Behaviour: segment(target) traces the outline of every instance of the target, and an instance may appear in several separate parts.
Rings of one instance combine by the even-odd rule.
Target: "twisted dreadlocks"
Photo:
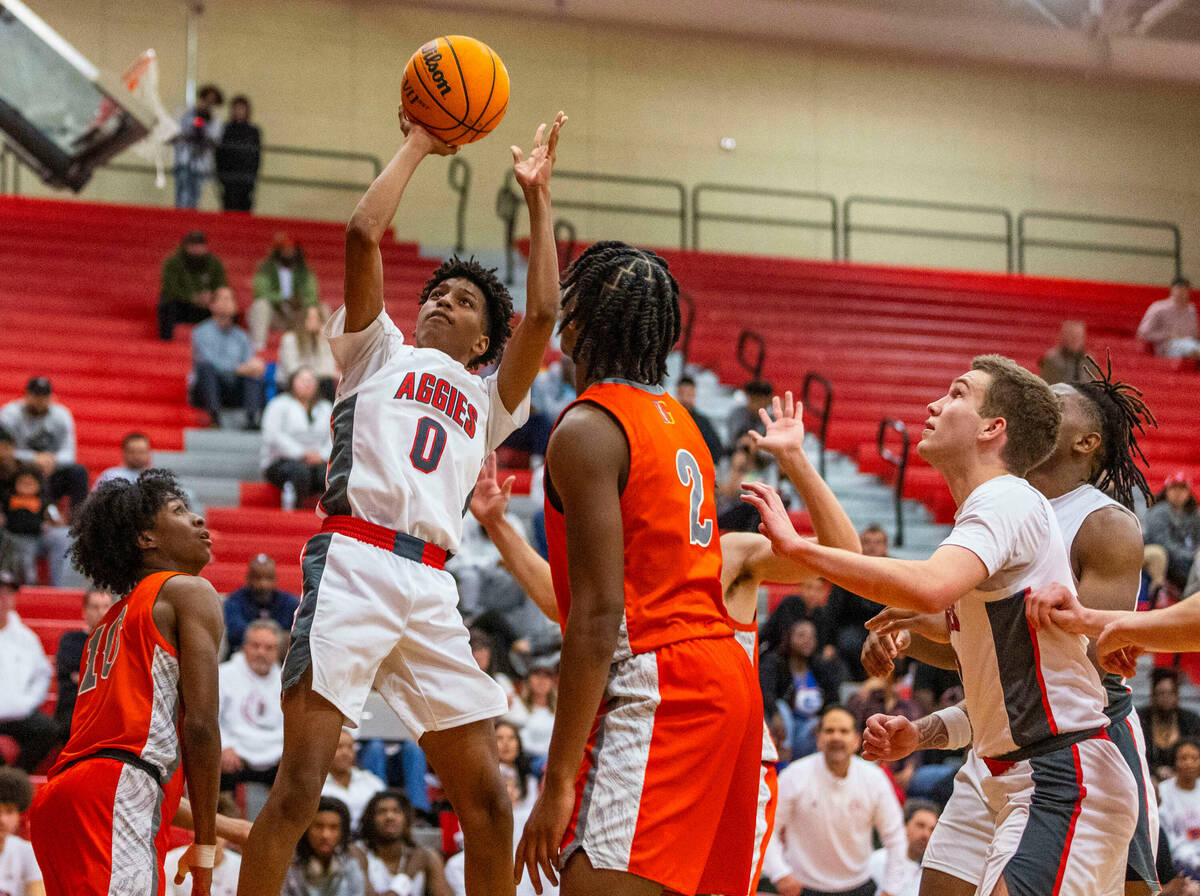
[[[511,296],[505,286],[496,276],[496,268],[485,268],[472,257],[466,260],[453,256],[441,264],[424,284],[418,304],[424,305],[433,289],[446,280],[454,278],[463,278],[475,284],[484,296],[486,308],[486,330],[490,343],[484,353],[470,361],[469,367],[477,367],[487,365],[499,356],[511,334],[511,319],[513,315],[513,305]]]
[[[1074,388],[1088,400],[1093,419],[1101,434],[1102,443],[1089,481],[1127,507],[1132,508],[1135,487],[1149,501],[1151,494],[1144,472],[1137,464],[1139,457],[1143,465],[1149,465],[1137,441],[1136,434],[1145,435],[1145,423],[1157,427],[1157,421],[1142,399],[1142,392],[1135,387],[1112,379],[1111,356],[1109,352],[1106,368],[1102,368],[1092,357],[1086,357],[1086,364],[1095,376],[1094,381],[1071,384]]]
[[[565,314],[562,326],[574,322],[580,330],[573,357],[592,380],[619,377],[646,384],[660,385],[666,373],[666,358],[679,336],[681,324],[677,286],[666,261],[652,251],[633,247],[616,240],[593,244],[577,258],[565,275],[563,287]]]

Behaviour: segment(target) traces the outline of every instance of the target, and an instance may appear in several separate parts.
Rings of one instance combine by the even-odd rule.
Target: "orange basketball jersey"
[[[130,754],[156,770],[161,783],[181,788],[182,780],[171,781],[180,765],[180,744],[177,728],[180,707],[178,695],[179,667],[177,651],[160,633],[151,615],[159,592],[166,580],[179,573],[167,572],[151,574],[141,581],[127,597],[113,605],[88,638],[80,668],[79,691],[73,714],[71,736],[50,773],[51,778],[68,766],[99,751],[117,751]]]
[[[590,386],[574,403],[589,402],[607,411],[623,429],[630,451],[629,477],[621,497],[624,549],[625,631],[629,645],[621,644],[615,660],[693,638],[732,637],[733,631],[724,607],[721,583],[721,554],[714,499],[715,473],[710,454],[688,411],[661,388],[610,380]],[[561,624],[565,626],[571,603],[567,572],[565,528],[561,505],[547,473],[545,518],[550,560]]]

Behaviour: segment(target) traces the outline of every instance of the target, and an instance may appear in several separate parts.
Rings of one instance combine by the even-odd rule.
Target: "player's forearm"
[[[926,613],[942,612],[961,596],[942,586],[931,577],[926,563],[885,557],[870,557],[797,539],[795,546],[787,552],[795,560],[806,565],[825,578],[851,592],[884,605]]]
[[[216,820],[220,773],[221,745],[217,716],[189,719],[185,716],[181,729],[183,765],[191,807],[195,843],[207,845],[216,843]]]
[[[550,191],[548,186],[533,186],[523,189],[530,222],[530,254],[527,278],[527,292],[525,320],[534,325],[541,324],[551,329],[557,316],[560,298],[557,248],[554,237]]]
[[[780,470],[794,485],[804,501],[817,537],[820,544],[861,554],[861,543],[856,529],[828,485],[821,477],[800,447],[796,446],[793,450],[781,452],[777,459]]]
[[[1129,612],[1112,614],[1117,628],[1139,647],[1152,652],[1186,652],[1195,651],[1200,643],[1200,597],[1190,597],[1168,608],[1146,612]]]
[[[904,655],[934,667],[949,670],[954,670],[958,668],[956,655],[952,646],[947,643],[934,641],[910,630],[910,642],[908,647],[903,651]]]
[[[217,813],[216,818],[215,829],[218,837],[237,847],[244,847],[250,828],[250,823],[243,819],[233,818]],[[188,830],[194,830],[194,823],[190,799],[183,797],[172,822],[173,826]]]
[[[420,162],[427,154],[410,140],[406,140],[380,175],[376,178],[358,203],[347,227],[347,238],[366,244],[377,245],[381,242],[395,215],[406,187]]]
[[[507,569],[525,592],[550,620],[557,622],[559,618],[549,565],[532,547],[507,518],[502,516],[483,525],[499,552]]]

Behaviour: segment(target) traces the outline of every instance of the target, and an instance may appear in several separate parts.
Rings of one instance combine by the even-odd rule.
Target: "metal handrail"
[[[736,356],[739,363],[750,375],[750,379],[756,380],[760,378],[762,369],[765,363],[766,345],[764,338],[755,331],[745,329],[739,335],[736,348]],[[752,344],[757,347],[757,357],[752,361],[747,359],[746,354],[748,347]]]
[[[514,277],[514,250],[517,214],[520,206],[520,198],[514,187],[514,176],[510,170],[498,191],[495,203],[495,210],[502,223],[503,233],[502,237],[505,255],[505,268],[504,281],[506,285],[512,285]]]
[[[556,251],[559,244],[565,241],[565,250],[559,254],[559,266],[561,271],[569,267],[574,258],[577,241],[576,229],[571,221],[561,218],[555,221],[553,229]]]
[[[456,156],[451,158],[448,170],[448,184],[458,195],[455,223],[455,253],[461,255],[465,250],[465,217],[472,176],[471,166],[465,160]]]
[[[1179,226],[1172,222],[1155,220],[1036,210],[1024,210],[1017,216],[1017,272],[1025,274],[1025,251],[1027,247],[1063,249],[1168,258],[1173,260],[1175,278],[1182,275],[1182,238]],[[1164,230],[1171,234],[1173,244],[1172,249],[1154,249],[1126,244],[1118,244],[1027,238],[1025,231],[1026,222],[1031,219],[1158,230]]]
[[[682,359],[683,367],[686,368],[690,357],[690,348],[695,320],[696,308],[694,297],[685,290],[679,289],[678,296],[681,314],[681,324],[680,337],[677,343]]]
[[[10,148],[6,141],[0,145],[0,195],[8,194],[9,190],[9,172],[11,168],[11,191],[13,195],[20,195],[20,179],[21,165],[20,156]]]
[[[831,259],[837,261],[839,245],[839,219],[838,202],[835,196],[825,193],[744,186],[701,183],[693,187],[691,193],[692,215],[692,249],[700,249],[700,227],[702,220],[758,225],[796,227],[829,231],[831,238]],[[830,211],[829,220],[794,219],[774,218],[756,215],[731,214],[718,212],[702,212],[699,198],[706,191],[712,193],[728,193],[742,195],[818,201],[828,203]]]
[[[884,417],[880,422],[877,434],[877,449],[881,458],[897,468],[896,479],[894,487],[894,499],[896,526],[895,546],[900,547],[904,544],[903,493],[911,445],[911,441],[906,425],[901,421]],[[885,443],[887,434],[892,431],[899,433],[901,440],[901,452],[897,454],[886,447]]]
[[[979,205],[865,196],[851,196],[844,199],[842,221],[843,234],[842,245],[842,257],[846,262],[851,260],[851,232],[918,237],[965,242],[1003,244],[1006,251],[1006,271],[1012,273],[1014,269],[1013,236],[1013,216],[1009,210],[1001,207]],[[1005,236],[949,230],[863,225],[853,225],[851,215],[851,207],[857,204],[937,211],[972,213],[999,217],[1003,219],[1005,226]]]
[[[804,378],[801,394],[801,401],[804,409],[816,414],[818,418],[818,429],[816,435],[819,442],[818,467],[819,474],[824,478],[826,469],[825,447],[827,440],[828,427],[831,414],[833,395],[833,387],[831,381],[823,375],[814,371],[809,371]],[[822,401],[819,411],[815,408],[813,402],[809,400],[813,384],[819,385],[823,388]]]
[[[682,182],[664,179],[602,173],[566,170],[555,170],[554,177],[555,181],[572,180],[619,185],[668,189],[678,194],[678,207],[666,208],[555,198],[556,209],[572,209],[658,217],[678,218],[680,227],[679,248],[687,248],[687,192]],[[509,179],[513,178],[510,171]]]

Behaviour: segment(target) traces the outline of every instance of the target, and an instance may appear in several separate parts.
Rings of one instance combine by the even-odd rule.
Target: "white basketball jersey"
[[[482,380],[439,349],[412,347],[384,311],[363,331],[344,334],[345,308],[341,308],[329,320],[324,330],[342,374],[331,419],[333,446],[327,476],[327,489],[318,508],[318,515],[348,515],[418,537],[451,552],[458,551],[464,513],[484,459],[529,416],[529,395],[525,396],[514,414],[509,413],[498,395],[495,375]]]
[[[735,625],[734,634],[737,641],[746,651],[757,674],[759,666],[758,659],[758,635],[756,627],[742,628]],[[779,761],[779,756],[764,717],[763,727],[762,760],[763,764],[772,764]]]
[[[1094,512],[1111,506],[1130,516],[1140,529],[1140,522],[1132,511],[1090,484],[1084,484],[1050,501],[1060,528],[1069,559],[1072,553],[1074,541],[1085,520]],[[1131,690],[1126,686],[1124,677],[1106,672],[1101,679],[1107,695],[1106,713],[1113,721],[1127,716],[1133,705]],[[1132,591],[1129,596],[1128,610],[1136,610],[1138,592]]]
[[[975,489],[959,509],[954,529],[943,543],[971,550],[984,564],[990,577],[947,610],[947,621],[961,671],[966,702],[974,733],[974,748],[983,757],[998,758],[1062,734],[1102,727],[1109,723],[1102,710],[1106,699],[1097,671],[1086,655],[1087,639],[1052,626],[1034,631],[1024,617],[1027,593],[1055,582],[1074,588],[1073,576],[1058,525],[1048,501],[1022,478],[1006,475],[989,480]]]

